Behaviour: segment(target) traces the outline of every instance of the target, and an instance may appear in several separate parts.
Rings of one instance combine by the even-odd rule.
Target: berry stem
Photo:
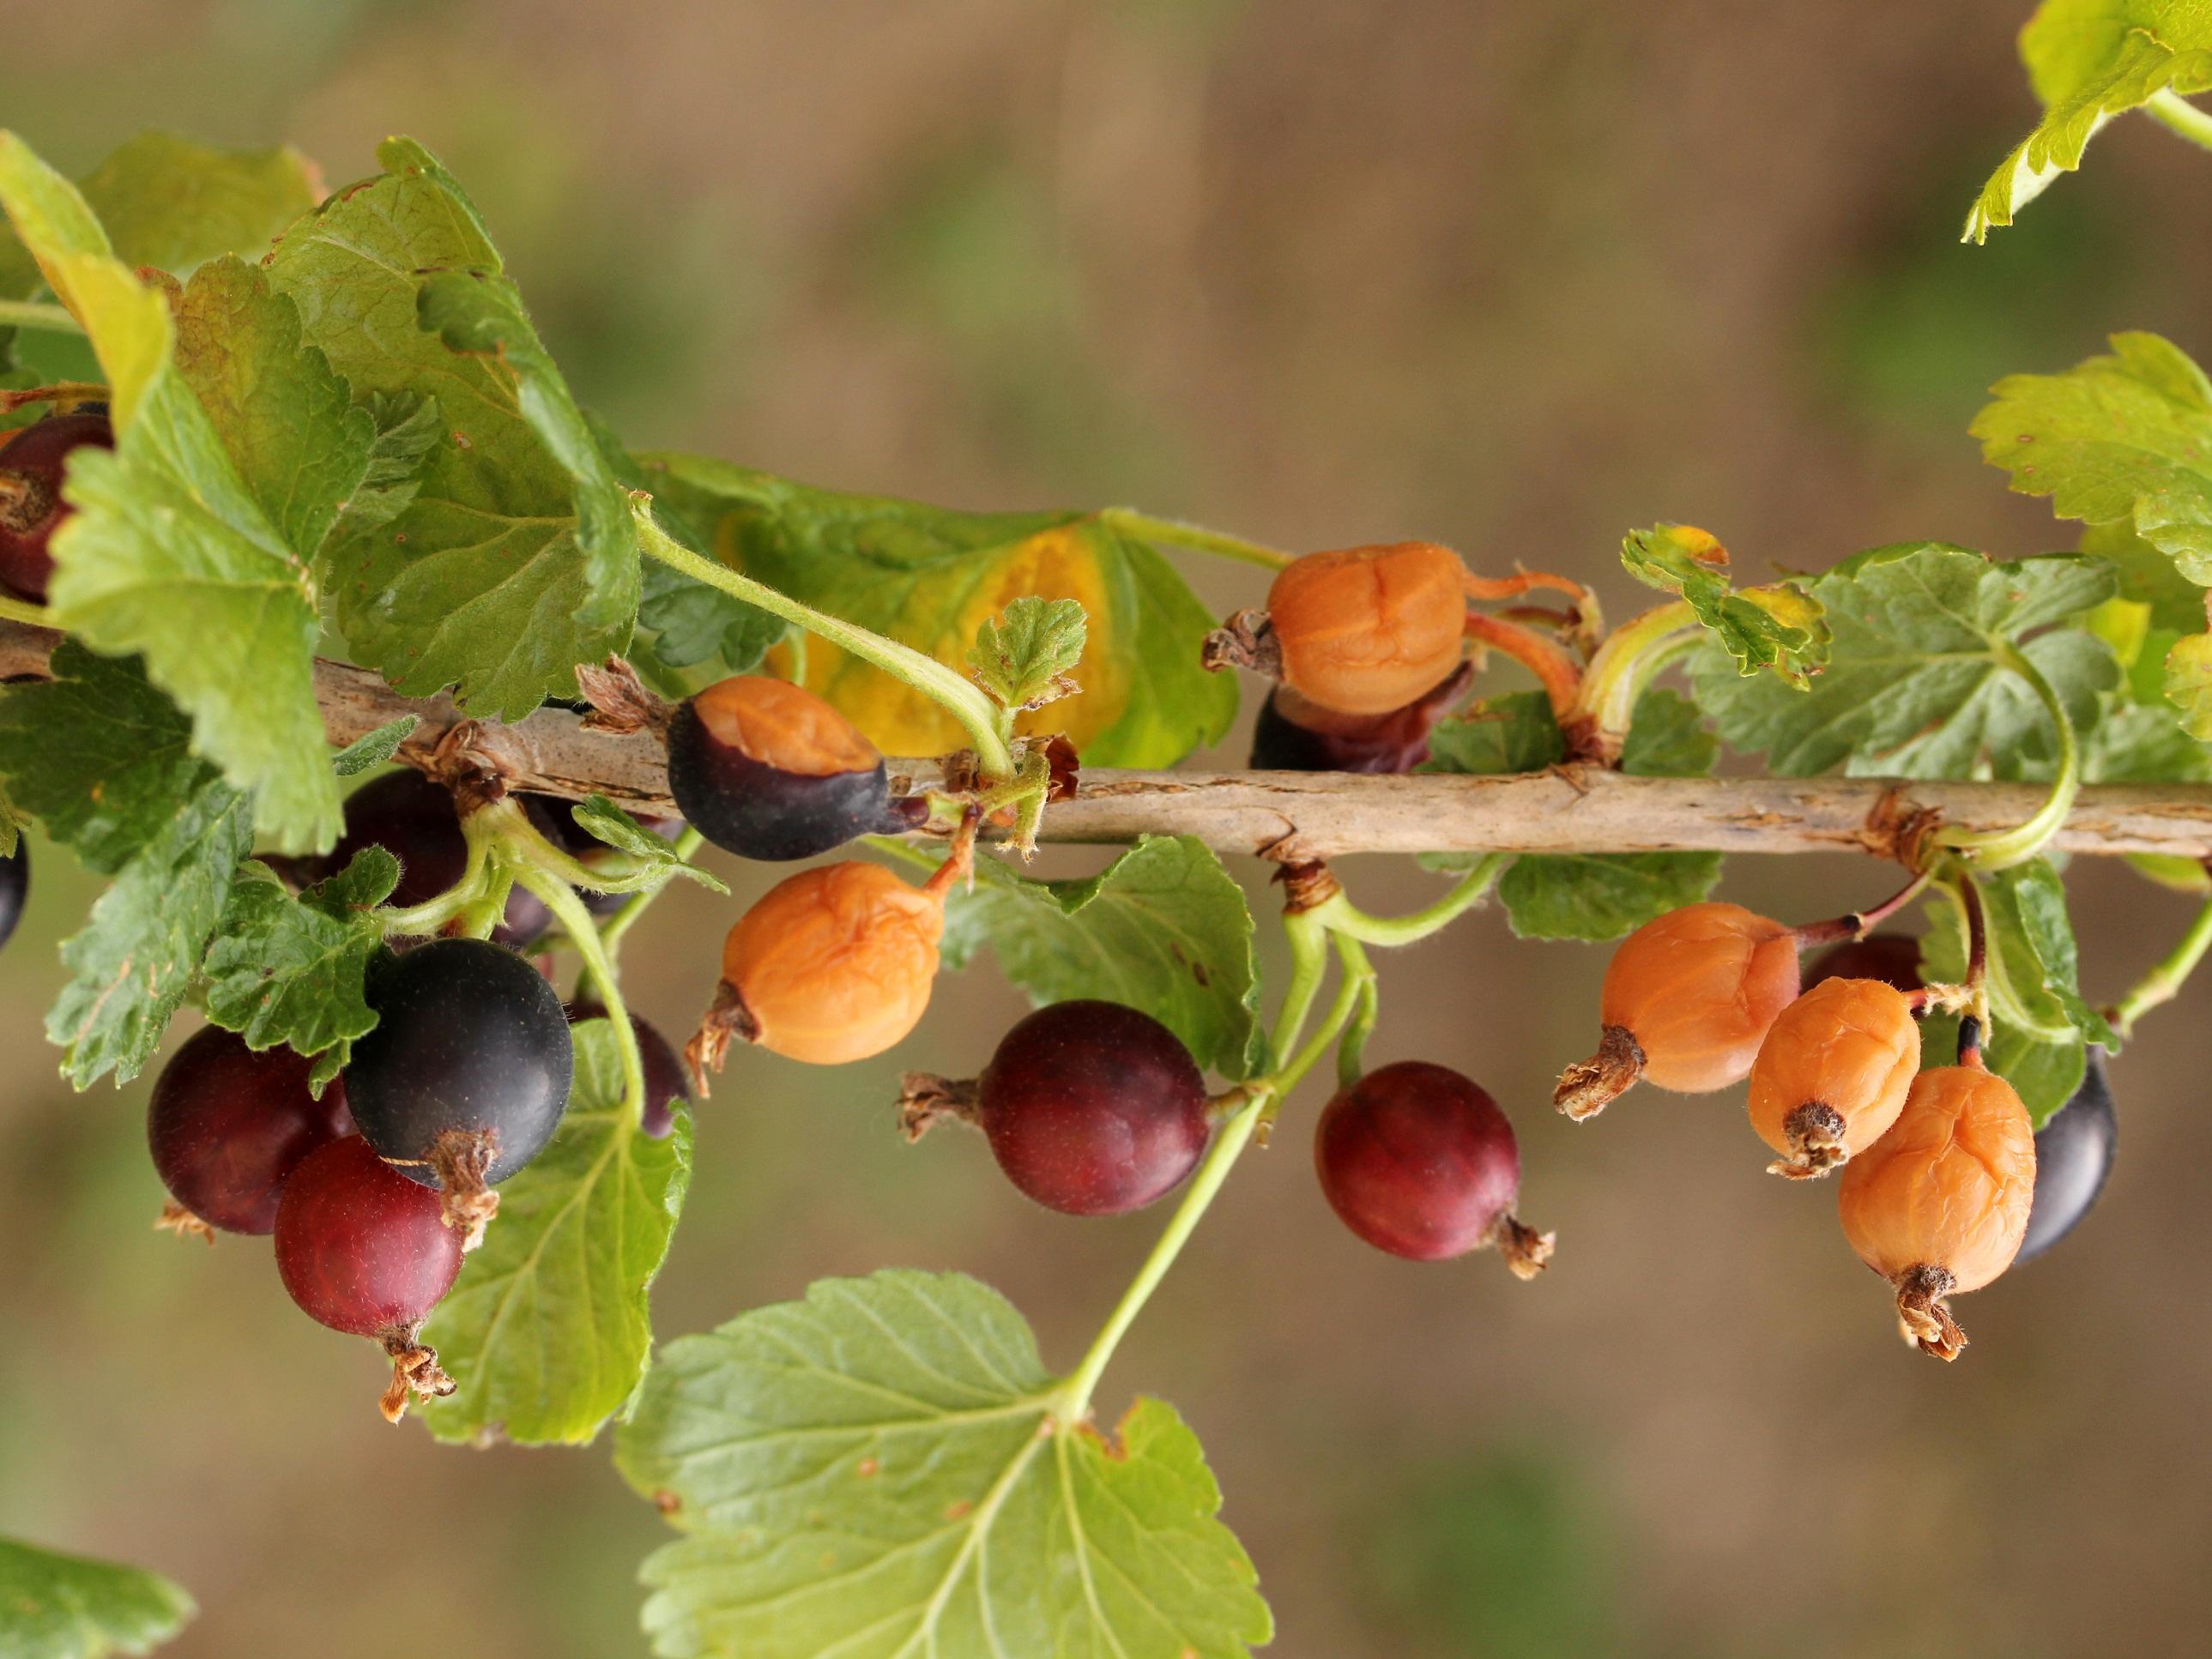
[[[44,628],[54,627],[52,615],[46,607],[31,602],[0,595],[0,619]]]
[[[76,319],[59,304],[16,301],[0,301],[0,326],[11,326],[49,332],[82,334],[86,331]]]
[[[1536,678],[1550,701],[1555,717],[1564,722],[1577,703],[1583,673],[1566,649],[1526,627],[1471,608],[1466,613],[1465,635],[1514,658]]]
[[[1328,965],[1328,930],[1315,910],[1286,913],[1283,924],[1291,957],[1291,970],[1270,1039],[1270,1063],[1277,1074],[1289,1066],[1291,1051],[1305,1025]]]
[[[1531,607],[1522,607],[1501,613],[1513,620],[1528,620],[1522,612],[1534,610],[1536,617],[1571,634],[1587,659],[1604,634],[1602,611],[1597,596],[1585,586],[1571,579],[1547,572],[1520,569],[1510,578],[1485,578],[1468,573],[1463,581],[1468,598],[1482,604],[1525,597],[1531,590],[1542,589],[1559,592],[1569,598],[1571,608],[1565,617]]]
[[[1687,601],[1678,599],[1650,609],[1614,629],[1603,641],[1586,670],[1573,712],[1577,730],[1571,730],[1571,738],[1586,732],[1583,745],[1593,754],[1618,753],[1642,693],[1665,666],[1696,642],[1698,621]]]
[[[611,969],[617,963],[623,938],[645,910],[665,887],[666,884],[641,890],[631,896],[599,930],[601,950]],[[702,833],[688,825],[673,845],[678,860],[689,864],[704,843]]]
[[[1977,832],[1938,830],[1935,840],[1978,869],[2002,870],[2035,858],[2062,828],[2073,805],[2081,783],[2079,744],[2071,720],[2051,684],[2023,653],[2006,644],[1999,647],[1996,660],[2027,681],[2057,730],[2059,744],[2058,768],[2043,806],[2027,820],[2008,830]]]
[[[1334,938],[1347,986],[1355,992],[1355,1002],[1337,1044],[1339,1085],[1347,1089],[1358,1082],[1364,1073],[1364,1050],[1379,1015],[1379,978],[1359,940],[1339,932]]]
[[[2180,941],[2169,954],[2138,980],[2107,1012],[2107,1021],[2123,1039],[2130,1036],[2135,1024],[2144,1013],[2172,1000],[2212,945],[2212,902],[2201,908]]]
[[[1109,507],[1097,514],[1098,521],[1107,528],[1133,538],[1206,552],[1272,569],[1280,569],[1291,562],[1293,556],[1245,539],[1181,521],[1154,517],[1130,508]]]
[[[2154,92],[2142,106],[2144,112],[2179,137],[2201,148],[2212,149],[2212,115],[2191,104],[2168,88]]]
[[[1842,941],[1859,939],[1914,900],[1933,880],[1932,872],[1922,872],[1895,894],[1877,905],[1832,920],[1799,927],[1793,931],[1801,949]]]
[[[660,529],[651,514],[649,494],[640,490],[632,495],[632,509],[643,552],[694,580],[715,587],[825,639],[938,702],[954,716],[969,736],[984,775],[994,781],[1012,776],[1016,769],[999,729],[999,708],[980,689],[955,671],[919,651],[796,601],[776,590],[685,548]]]
[[[1438,901],[1418,911],[1395,918],[1376,917],[1357,908],[1341,891],[1309,913],[1318,916],[1331,931],[1361,944],[1394,949],[1426,939],[1484,900],[1511,860],[1509,854],[1493,854],[1484,856]]]
[[[603,947],[599,929],[574,888],[525,857],[516,860],[515,878],[544,902],[562,927],[597,990],[616,1042],[624,1082],[620,1118],[627,1131],[641,1125],[645,1098],[643,1065],[635,1032],[621,993],[615,966]]]

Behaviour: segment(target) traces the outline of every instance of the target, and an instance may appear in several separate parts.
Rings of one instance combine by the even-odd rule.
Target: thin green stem
[[[1133,538],[1203,551],[1272,569],[1280,569],[1294,561],[1292,555],[1242,538],[1180,521],[1158,518],[1127,508],[1113,507],[1102,510],[1097,518],[1107,527]]]
[[[85,332],[82,325],[62,306],[54,303],[17,301],[0,301],[0,326],[15,326],[41,331],[82,334]]]
[[[2130,1036],[2136,1022],[2146,1012],[2172,1000],[2209,951],[2212,951],[2212,902],[2201,908],[2184,936],[2172,951],[2132,986],[2107,1014],[2108,1022],[2121,1038]]]
[[[647,495],[640,491],[633,496],[633,513],[644,552],[683,574],[795,624],[867,662],[943,706],[966,731],[985,777],[996,781],[1012,776],[1015,769],[1006,744],[1000,733],[1000,708],[981,690],[955,671],[921,652],[802,604],[773,588],[697,554],[672,539],[653,520]]]
[[[1656,606],[1621,625],[1606,638],[1583,674],[1575,713],[1593,723],[1595,730],[1618,738],[1625,737],[1638,696],[1668,660],[1696,639],[1697,617],[1686,600],[1680,599]]]
[[[40,627],[52,628],[56,626],[52,613],[43,605],[0,595],[0,619]]]
[[[2060,748],[2057,769],[2046,800],[2033,816],[2011,830],[2000,831],[1939,830],[1935,839],[1977,868],[1995,871],[2014,866],[2037,856],[2062,828],[2074,802],[2081,782],[2079,744],[2070,717],[2051,683],[2025,654],[2008,646],[2002,648],[1997,660],[2027,680],[2057,729]]]
[[[2202,148],[2212,149],[2212,114],[2198,108],[2169,88],[2162,88],[2152,95],[2143,106],[2145,112],[2185,140]]]
[[[624,1085],[622,1119],[631,1127],[641,1123],[645,1087],[641,1057],[635,1030],[626,1009],[613,964],[602,947],[599,928],[574,887],[531,861],[528,850],[515,854],[515,878],[545,902],[578,952],[605,1009],[617,1045]]]
[[[641,915],[666,886],[663,885],[635,893],[598,929],[601,948],[611,967],[617,962],[623,940]],[[678,860],[689,864],[703,844],[703,836],[695,828],[687,826],[673,845]]]
[[[1274,1118],[1286,1097],[1339,1041],[1358,1011],[1367,989],[1360,975],[1347,973],[1340,981],[1335,997],[1319,1026],[1289,1062],[1260,1082],[1268,1095],[1268,1118]],[[1371,982],[1371,969],[1364,977]]]
[[[1328,930],[1312,911],[1285,916],[1284,929],[1291,956],[1290,974],[1270,1040],[1269,1064],[1278,1073],[1288,1065],[1291,1049],[1304,1029],[1327,968]]]
[[[1510,854],[1492,854],[1486,855],[1437,902],[1407,915],[1392,918],[1375,917],[1356,908],[1341,890],[1312,911],[1330,931],[1366,945],[1391,948],[1413,944],[1441,930],[1467,910],[1482,902],[1511,860]]]
[[[1379,979],[1360,941],[1340,931],[1334,937],[1347,985],[1356,988],[1357,1000],[1352,1016],[1343,1028],[1338,1048],[1339,1086],[1350,1089],[1363,1076],[1364,1048],[1379,1016]]]

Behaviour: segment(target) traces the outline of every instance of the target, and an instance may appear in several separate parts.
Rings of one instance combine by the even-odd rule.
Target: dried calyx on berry
[[[979,1079],[965,1083],[915,1073],[904,1079],[900,1121],[909,1139],[918,1139],[935,1121],[954,1116],[982,1130],[1001,1169],[1018,1190],[1050,1209],[1080,1217],[1121,1214],[1149,1205],[1180,1184],[1197,1165],[1210,1139],[1209,1103],[1200,1070],[1181,1040],[1162,1023],[1140,1011],[1103,1000],[1078,1000],[1048,1006],[1026,1017],[1006,1033]]]
[[[2002,1275],[2021,1249],[2027,1228],[2036,1181],[2036,1146],[2029,1117],[2018,1095],[2005,1080],[1972,1063],[1923,1071],[1915,1079],[1894,1126],[1847,1166],[1839,1182],[1838,1212],[1847,1238],[1865,1263],[1894,1286],[1899,1320],[1905,1339],[1938,1358],[1954,1360],[1967,1341],[1948,1306],[1948,1297],[1982,1288]]]
[[[1255,724],[1249,763],[1253,769],[1402,775],[1417,769],[1429,757],[1431,733],[1472,684],[1474,665],[1464,659],[1444,679],[1404,707],[1377,715],[1346,714],[1321,707],[1287,686],[1277,686],[1261,708]]]
[[[44,603],[53,571],[51,544],[53,535],[72,512],[62,493],[67,462],[72,453],[87,447],[112,450],[115,435],[106,410],[83,407],[72,412],[53,414],[12,434],[0,447],[0,586],[24,599]]]
[[[746,674],[721,680],[678,705],[669,720],[666,733],[670,789],[681,812],[709,842],[742,857],[784,862],[819,855],[866,833],[896,833],[918,827],[927,813],[921,799],[891,800],[884,757],[852,722],[827,701],[787,681]]]
[[[155,1082],[149,1105],[148,1135],[154,1165],[172,1200],[157,1224],[181,1235],[211,1238],[214,1231],[264,1236],[274,1229],[282,1191],[293,1170],[322,1146],[356,1132],[342,1079],[331,1081],[319,1100],[310,1090],[311,1060],[283,1047],[255,1052],[238,1035],[211,1025],[195,1034],[172,1055]]]
[[[1346,1225],[1369,1245],[1406,1259],[1429,1261],[1455,1258],[1484,1248],[1497,1248],[1516,1278],[1536,1278],[1553,1255],[1556,1236],[1526,1227],[1514,1214],[1522,1176],[1517,1144],[1510,1122],[1487,1092],[1456,1071],[1426,1062],[1406,1061],[1371,1071],[1333,1097],[1316,1124],[1314,1159],[1324,1196]]]
[[[1798,1180],[1824,1176],[1875,1143],[1897,1121],[1919,1066],[1922,1044],[1914,1008],[1904,993],[1876,979],[1826,978],[1779,1012],[1759,1048],[1749,1074],[1748,1112],[1754,1130],[1781,1156],[1769,1171]]]
[[[753,904],[726,938],[716,998],[685,1050],[695,1083],[704,1095],[706,1071],[720,1069],[733,1036],[797,1060],[833,1065],[867,1058],[895,1045],[915,1027],[928,1005],[938,966],[945,896],[971,872],[978,814],[970,808],[944,865],[919,889],[880,865],[850,860],[809,869],[781,882]]]

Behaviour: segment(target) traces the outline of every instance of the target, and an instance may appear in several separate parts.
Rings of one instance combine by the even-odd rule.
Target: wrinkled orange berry
[[[1279,654],[1283,684],[1319,708],[1352,714],[1379,714],[1403,708],[1449,675],[1461,659],[1466,614],[1465,568],[1456,553],[1431,543],[1411,542],[1306,555],[1282,569],[1268,592],[1267,615]]]
[[[1769,1166],[1772,1173],[1799,1179],[1821,1176],[1873,1144],[1897,1121],[1920,1064],[1919,1027],[1903,994],[1877,979],[1823,980],[1780,1012],[1768,1030],[1749,1073],[1748,1111],[1753,1128],[1783,1158]]]
[[[2017,1254],[2026,1232],[2033,1196],[2036,1157],[2033,1126],[2019,1096],[2007,1081],[1973,1065],[1924,1070],[1914,1081],[1894,1126],[1848,1165],[1839,1181],[1838,1212],[1845,1234],[1862,1260],[1895,1286],[1899,1319],[1906,1339],[1939,1358],[1954,1359],[1966,1341],[1944,1297],[1983,1287],[2002,1275]]]
[[[1797,943],[1793,929],[1729,902],[1710,902],[1684,906],[1637,929],[1616,951],[1605,975],[1601,1000],[1601,1044],[1595,1057],[1566,1068],[1555,1091],[1555,1103],[1571,1118],[1591,1116],[1641,1078],[1673,1092],[1698,1093],[1723,1088],[1745,1077],[1772,1021],[1798,993]]]

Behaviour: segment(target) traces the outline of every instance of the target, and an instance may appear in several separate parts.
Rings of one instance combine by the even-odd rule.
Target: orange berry
[[[1845,1234],[1863,1261],[1896,1287],[1899,1315],[1906,1339],[1943,1360],[1954,1359],[1966,1341],[1943,1298],[1990,1284],[2011,1264],[2025,1236],[2033,1196],[2037,1157],[2032,1125],[2019,1096],[2007,1081],[1975,1066],[1933,1068],[1917,1076],[1894,1126],[1849,1164],[1839,1182],[1838,1212]]]
[[[1711,902],[1684,906],[1647,924],[1621,943],[1607,968],[1600,1001],[1603,1039],[1597,1054],[1563,1073],[1554,1099],[1562,1110],[1577,1119],[1592,1115],[1642,1077],[1672,1092],[1698,1093],[1726,1087],[1747,1075],[1771,1024],[1798,991],[1797,943],[1793,929],[1731,903]]]
[[[1920,1032],[1910,1005],[1896,988],[1878,980],[1832,978],[1822,981],[1781,1011],[1770,1028],[1751,1069],[1747,1109],[1753,1128],[1784,1158],[1769,1166],[1771,1172],[1797,1179],[1821,1176],[1871,1146],[1897,1121],[1920,1064]]]
[[[1267,616],[1280,656],[1281,682],[1313,704],[1344,714],[1381,714],[1405,707],[1451,673],[1462,657],[1466,612],[1466,569],[1456,553],[1431,543],[1411,542],[1304,555],[1283,569],[1270,586]]]

